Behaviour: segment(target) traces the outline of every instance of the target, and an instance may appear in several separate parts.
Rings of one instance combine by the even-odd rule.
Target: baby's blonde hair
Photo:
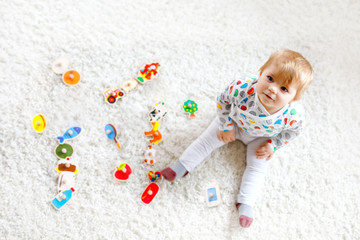
[[[279,50],[273,53],[267,61],[259,70],[260,74],[268,67],[273,64],[275,64],[279,71],[276,77],[279,79],[284,86],[288,86],[294,82],[297,86],[297,92],[293,100],[299,100],[303,94],[305,90],[309,87],[313,79],[313,70],[310,64],[302,55],[297,52],[287,49],[282,49],[284,50]]]

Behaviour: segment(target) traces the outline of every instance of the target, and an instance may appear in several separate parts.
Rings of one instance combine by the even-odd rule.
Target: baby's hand
[[[228,131],[220,131],[219,129],[218,136],[219,140],[225,142],[225,144],[229,144],[227,143],[235,141],[235,129]]]
[[[261,159],[266,158],[266,160],[270,160],[272,157],[274,153],[272,149],[269,144],[265,141],[264,143],[260,145],[260,147],[256,150],[255,155],[256,153],[257,158]]]

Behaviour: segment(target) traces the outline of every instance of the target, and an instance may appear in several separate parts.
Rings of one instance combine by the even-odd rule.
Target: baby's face
[[[278,76],[279,75],[276,67],[273,63],[261,73],[256,87],[256,91],[259,99],[262,104],[270,114],[275,113],[281,109],[287,104],[292,102],[296,94],[297,90],[297,86],[293,83],[289,86],[283,86]]]

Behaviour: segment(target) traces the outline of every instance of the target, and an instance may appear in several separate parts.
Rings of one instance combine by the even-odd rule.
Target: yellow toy
[[[41,114],[37,115],[33,118],[32,124],[33,122],[33,128],[34,128],[36,132],[40,133],[45,130],[47,124],[46,121],[45,117]]]

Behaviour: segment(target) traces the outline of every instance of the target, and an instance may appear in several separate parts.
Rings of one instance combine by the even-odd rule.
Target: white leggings
[[[261,190],[266,174],[269,162],[264,159],[257,159],[255,152],[260,145],[269,138],[253,137],[244,132],[239,130],[234,123],[236,130],[236,140],[241,140],[247,147],[247,153],[246,157],[247,163],[242,179],[240,190],[237,198],[237,202],[249,205],[249,206],[253,207],[256,200]],[[216,118],[211,124],[183,153],[179,160],[182,165],[190,172],[208,156],[213,150],[226,144],[218,139],[219,123],[219,118]]]

